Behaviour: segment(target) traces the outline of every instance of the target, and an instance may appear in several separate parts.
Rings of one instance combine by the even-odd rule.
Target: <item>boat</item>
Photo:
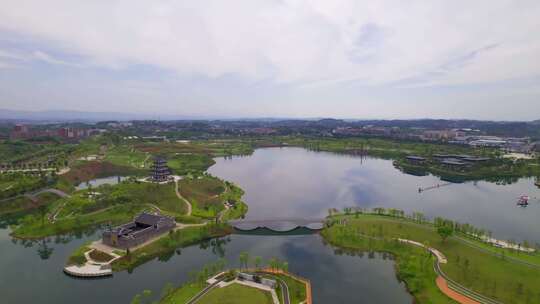
[[[529,203],[530,197],[526,195],[523,195],[518,198],[518,200],[517,205],[522,206],[523,206],[523,207],[528,205]]]

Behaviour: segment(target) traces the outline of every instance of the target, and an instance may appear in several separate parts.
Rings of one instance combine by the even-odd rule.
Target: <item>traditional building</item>
[[[173,229],[176,225],[175,220],[171,217],[156,214],[146,213],[141,213],[132,222],[113,228],[108,229],[102,233],[102,242],[107,245],[123,249],[132,248]]]
[[[426,158],[418,156],[407,156],[406,159],[410,164],[417,165],[421,165],[425,163],[426,162]]]
[[[168,168],[166,160],[162,158],[158,157],[156,157],[151,167],[151,180],[155,182],[163,182],[168,180],[170,175],[170,169]]]

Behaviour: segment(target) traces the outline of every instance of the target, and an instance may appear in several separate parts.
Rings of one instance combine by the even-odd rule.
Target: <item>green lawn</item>
[[[208,218],[214,218],[220,211],[224,209],[223,202],[223,198],[219,196],[225,191],[225,186],[223,182],[217,178],[209,176],[203,176],[199,178],[186,178],[179,181],[179,190],[182,196],[188,200],[192,205],[193,209],[192,211],[193,215]]]
[[[189,283],[183,285],[179,288],[176,289],[169,295],[160,300],[159,304],[184,304],[196,295],[206,287],[202,286],[196,283]]]
[[[14,231],[14,236],[32,238],[41,237],[83,229],[93,225],[104,223],[118,224],[129,221],[138,213],[144,210],[155,211],[156,206],[164,213],[171,216],[183,216],[186,211],[185,203],[176,196],[174,183],[164,184],[140,183],[127,181],[116,185],[104,185],[91,189],[101,195],[90,199],[87,194],[88,190],[77,191],[70,197],[56,200],[47,207],[45,218],[40,214],[26,216]],[[53,224],[47,219],[48,215],[57,213],[57,221]],[[185,221],[197,222],[197,220],[186,218]]]
[[[97,178],[113,176],[117,175],[121,176],[136,175],[146,174],[146,171],[142,169],[126,166],[117,165],[107,161],[79,161],[73,164],[70,171],[59,178],[65,180],[74,185]]]
[[[454,280],[467,287],[487,296],[506,303],[532,303],[540,299],[540,293],[537,288],[540,283],[540,269],[526,266],[485,253],[460,241],[455,238],[451,238],[443,242],[432,226],[415,224],[407,221],[386,217],[367,215],[362,215],[357,219],[350,215],[347,226],[337,225],[324,230],[323,235],[330,242],[339,246],[379,251],[387,251],[392,253],[397,257],[398,275],[407,282],[409,288],[418,286],[411,291],[421,303],[440,303],[432,299],[441,298],[441,294],[434,287],[434,274],[429,263],[427,268],[417,261],[422,261],[425,251],[398,244],[390,239],[399,237],[426,243],[444,253],[447,257],[449,262],[441,265],[443,270]],[[365,235],[385,239],[387,241],[378,241],[366,238]]]
[[[287,286],[289,290],[289,294],[291,303],[296,304],[303,302],[306,298],[306,291],[305,284],[293,278],[286,275],[280,274],[274,274],[270,275],[263,275],[272,279],[276,278],[276,277],[284,281]],[[278,291],[278,295],[281,300],[281,291]]]
[[[117,145],[107,150],[106,155],[104,159],[116,165],[121,166],[125,166],[139,168],[147,168],[150,162],[144,162],[147,158],[147,154],[140,151],[129,145]]]
[[[43,193],[37,196],[37,201],[31,201],[28,197],[22,196],[4,201],[0,202],[0,215],[7,214],[12,214],[16,213],[29,212],[36,209],[40,206],[48,206],[60,198],[52,193]]]
[[[45,187],[47,183],[46,179],[41,178],[22,174],[23,173],[9,173],[5,174],[0,174],[0,199],[8,198],[23,194],[39,188]]]
[[[49,222],[46,218],[38,214],[25,216],[15,228],[12,233],[14,237],[33,239],[77,231],[81,231],[87,228],[101,224],[108,223],[115,225],[127,222],[133,219],[136,214],[149,209],[147,205],[131,205],[126,208],[122,206],[115,206],[104,210],[82,215],[67,217],[60,219],[54,223]]]
[[[237,284],[233,284],[223,288],[216,288],[212,290],[197,302],[199,304],[266,304],[274,304],[270,293],[262,290]]]
[[[190,172],[202,172],[206,171],[209,167],[213,165],[215,162],[209,155],[205,154],[179,153],[167,158],[169,166],[175,175],[184,175]]]

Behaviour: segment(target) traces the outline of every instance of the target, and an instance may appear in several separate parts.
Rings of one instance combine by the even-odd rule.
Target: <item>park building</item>
[[[122,249],[128,249],[142,244],[149,240],[169,231],[177,227],[174,218],[162,215],[143,212],[136,217],[135,217],[133,221],[123,225],[105,230],[102,235],[102,242],[107,245]]]
[[[156,182],[164,182],[168,181],[171,175],[171,171],[167,165],[167,161],[163,158],[159,157],[155,157],[153,163],[151,167],[150,177],[151,181]]]

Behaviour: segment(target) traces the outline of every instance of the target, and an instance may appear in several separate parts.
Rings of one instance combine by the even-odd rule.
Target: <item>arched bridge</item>
[[[320,230],[324,227],[325,219],[315,218],[311,219],[301,218],[275,218],[277,219],[243,220],[234,220],[227,222],[232,226],[233,226],[238,233],[245,233],[266,235],[285,234],[309,234]]]

